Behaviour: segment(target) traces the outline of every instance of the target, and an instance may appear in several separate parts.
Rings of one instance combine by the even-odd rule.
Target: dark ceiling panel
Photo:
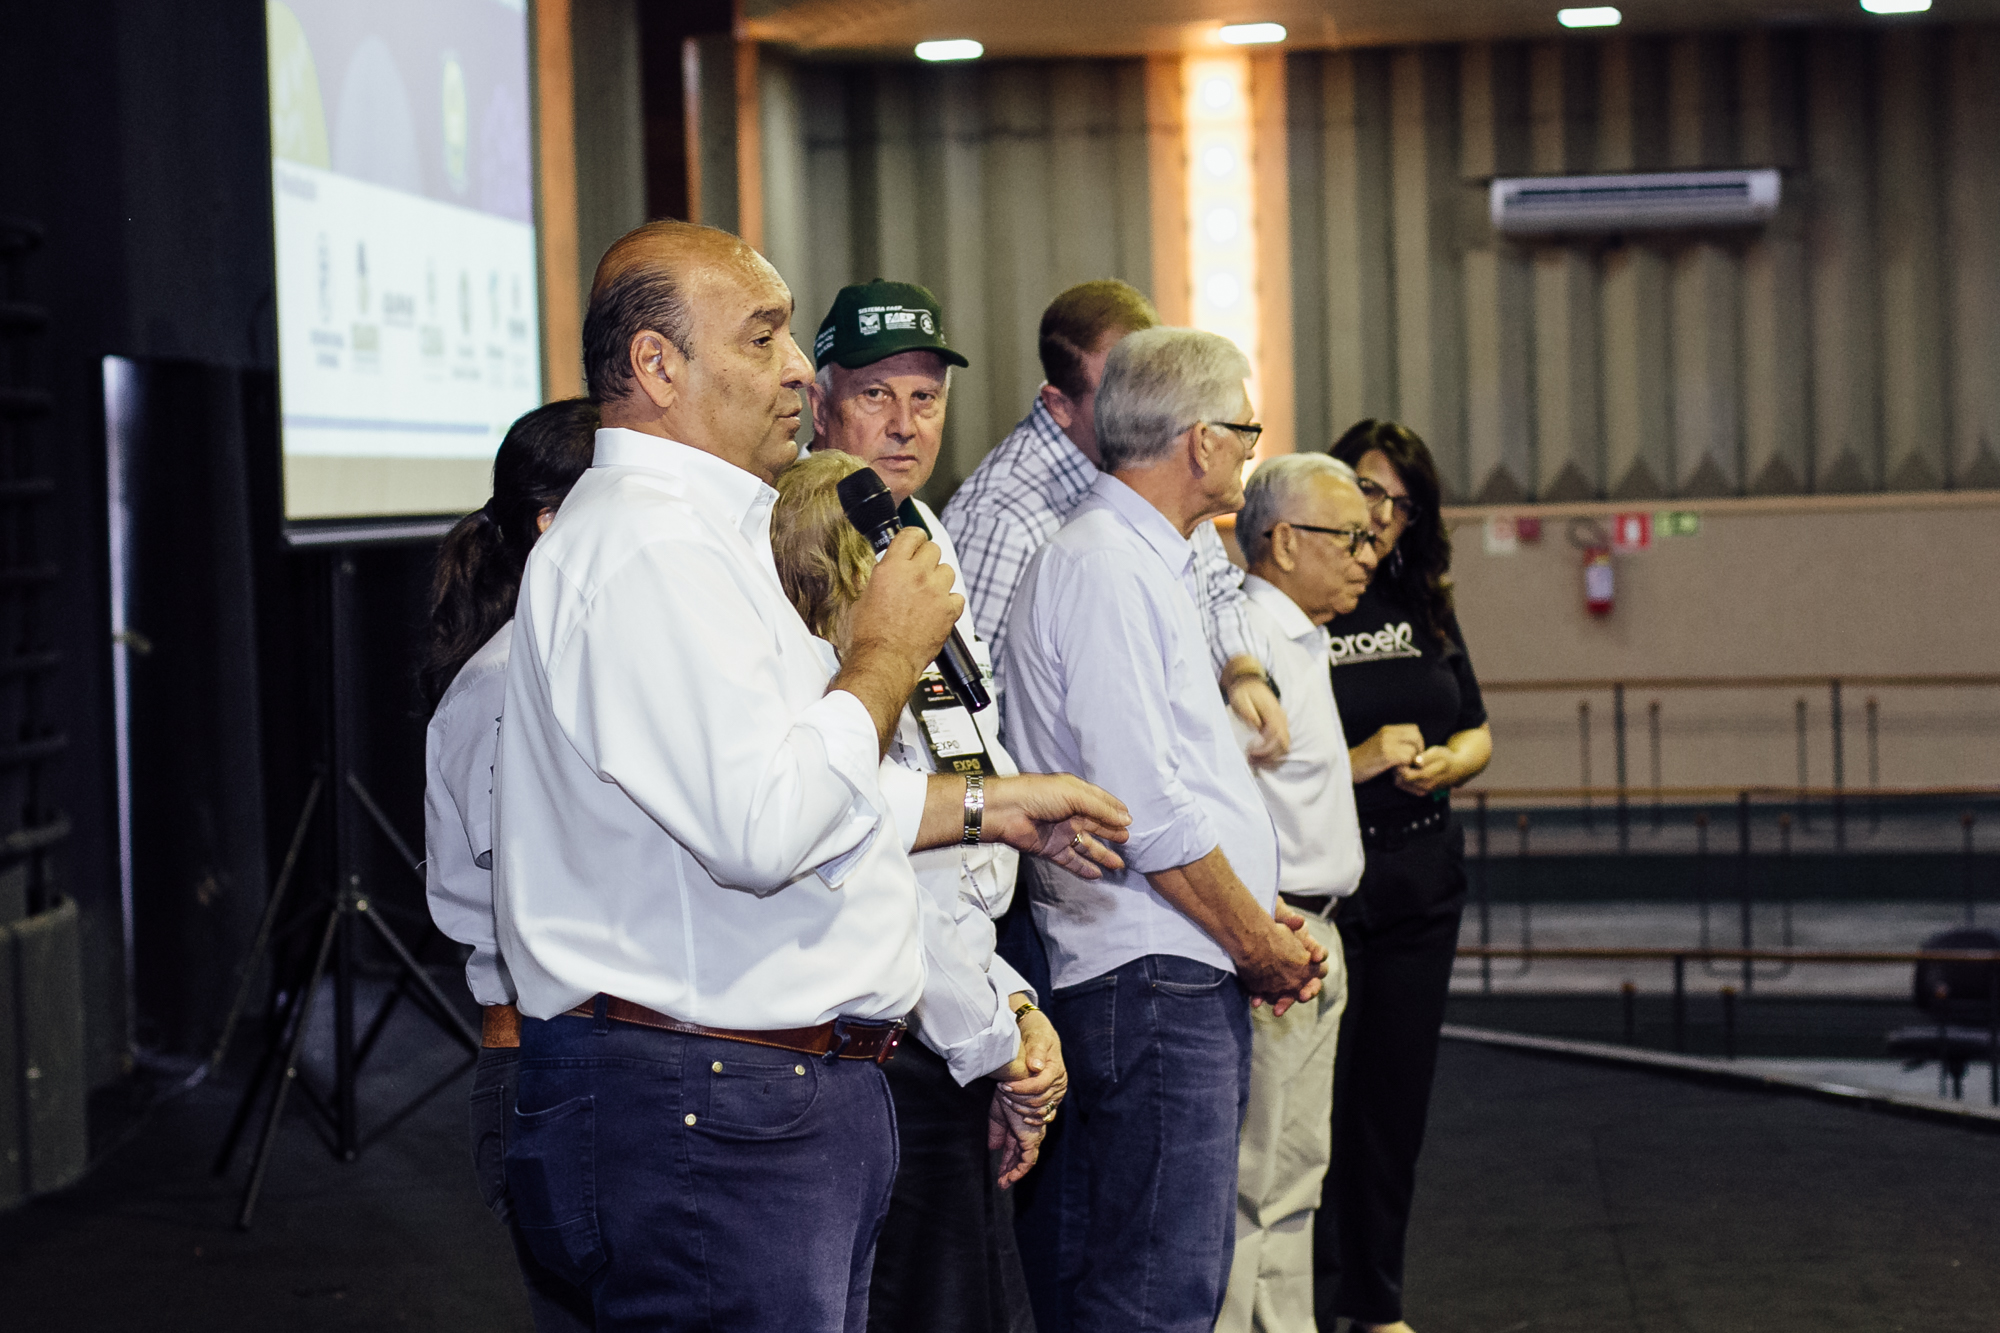
[[[1126,55],[1202,48],[1214,44],[1214,29],[1223,22],[1276,21],[1288,27],[1290,47],[1364,46],[1481,39],[1555,37],[1566,33],[1555,19],[1560,0],[1196,0],[1099,0],[1082,8],[1072,0],[745,0],[745,35],[815,54],[907,54],[918,40],[967,36],[983,42],[989,56]],[[1929,15],[1880,18],[1861,11],[1857,0],[1623,0],[1624,24],[1611,32],[1677,32],[1771,26],[2000,21],[2000,0],[1937,0]]]

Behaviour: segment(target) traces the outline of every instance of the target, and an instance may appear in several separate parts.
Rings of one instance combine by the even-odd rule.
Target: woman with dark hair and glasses
[[[1404,1333],[1402,1281],[1405,1239],[1466,886],[1462,831],[1450,814],[1449,791],[1481,772],[1491,756],[1491,737],[1479,688],[1452,606],[1449,539],[1440,514],[1440,487],[1429,449],[1415,433],[1393,422],[1365,420],[1350,428],[1330,452],[1354,468],[1377,535],[1379,562],[1369,588],[1353,611],[1330,622],[1333,688],[1345,736],[1362,739],[1350,752],[1366,861],[1362,880],[1336,916],[1348,967],[1348,1000],[1337,1041],[1332,1152],[1314,1236],[1315,1299],[1318,1327],[1331,1333],[1340,1315],[1364,1331]]]
[[[483,1040],[472,1089],[470,1126],[474,1164],[483,1199],[513,1234],[538,1333],[593,1328],[592,1304],[584,1293],[534,1260],[511,1220],[501,1167],[507,1122],[513,1111],[519,1025],[514,986],[497,949],[492,880],[492,778],[517,594],[528,554],[577,480],[591,465],[599,416],[595,403],[579,398],[551,403],[526,413],[510,427],[494,458],[492,498],[453,527],[442,543],[435,566],[429,640],[419,684],[433,711],[426,735],[426,876],[428,904],[440,932],[472,949],[466,968],[467,986],[482,1007]]]

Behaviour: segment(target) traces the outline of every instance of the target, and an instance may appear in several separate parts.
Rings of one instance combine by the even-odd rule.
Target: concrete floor
[[[2000,1136],[1809,1101],[1448,1041],[1443,1053],[1410,1244],[1407,1312],[1422,1333],[1653,1333],[1672,1330],[1808,1333],[1848,1329],[1991,1333],[2000,1301]],[[231,1228],[242,1171],[220,1182],[206,1172],[236,1090],[217,1082],[161,1105],[75,1189],[0,1217],[0,1327],[121,1333],[423,1329],[526,1333],[528,1322],[505,1236],[479,1205],[464,1157],[462,1088],[451,1089],[352,1164],[333,1162],[300,1119],[288,1123],[254,1232]],[[397,1087],[419,1087],[452,1052],[419,1025],[397,1023],[364,1105],[386,1107]]]
[[[234,1333],[370,1333],[398,1329],[480,1330],[484,1333],[527,1333],[531,1326],[506,1232],[481,1206],[465,1143],[469,1072],[349,1164],[336,1161],[314,1134],[297,1097],[284,1123],[251,1231],[234,1229],[251,1144],[246,1142],[227,1178],[211,1177],[209,1167],[242,1087],[230,1076],[205,1082],[130,1122],[101,1097],[93,1121],[95,1166],[79,1186],[0,1215],[0,1329]],[[363,1131],[456,1064],[464,1053],[406,1011],[390,1023],[360,1087]],[[323,1070],[324,1041],[308,1050],[308,1067]],[[325,1028],[331,1006],[320,1005],[316,1027]]]
[[[1692,1083],[1635,1070],[1572,1062],[1452,1042],[1443,1051],[1410,1240],[1406,1313],[1421,1333],[1660,1333],[1675,1331],[1990,1333],[2000,1321],[2000,1135],[1918,1122],[1800,1098]]]

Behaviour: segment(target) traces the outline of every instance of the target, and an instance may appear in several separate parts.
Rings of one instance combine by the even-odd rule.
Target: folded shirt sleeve
[[[985,963],[998,961],[989,951],[985,960],[976,957],[952,918],[930,892],[920,889],[926,981],[914,1013],[918,1038],[946,1061],[953,1077],[962,1087],[1010,1063],[1020,1051],[1020,1037],[1007,995]]]
[[[929,774],[914,770],[885,757],[878,765],[878,785],[889,813],[894,819],[901,846],[906,853],[912,851],[919,832],[928,794]]]

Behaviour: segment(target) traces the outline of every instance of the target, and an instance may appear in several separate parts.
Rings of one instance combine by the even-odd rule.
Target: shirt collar
[[[1177,530],[1156,507],[1130,487],[1109,473],[1099,473],[1090,489],[1143,538],[1176,578],[1184,577],[1195,561],[1192,543]]]
[[[593,467],[621,466],[638,468],[679,479],[697,504],[710,510],[759,546],[768,546],[770,515],[778,493],[758,477],[707,452],[667,438],[623,428],[601,428],[596,432]]]
[[[1294,641],[1309,641],[1322,633],[1322,627],[1315,625],[1290,596],[1278,587],[1254,574],[1246,574],[1242,585],[1243,591],[1248,599],[1272,616],[1282,633]]]

